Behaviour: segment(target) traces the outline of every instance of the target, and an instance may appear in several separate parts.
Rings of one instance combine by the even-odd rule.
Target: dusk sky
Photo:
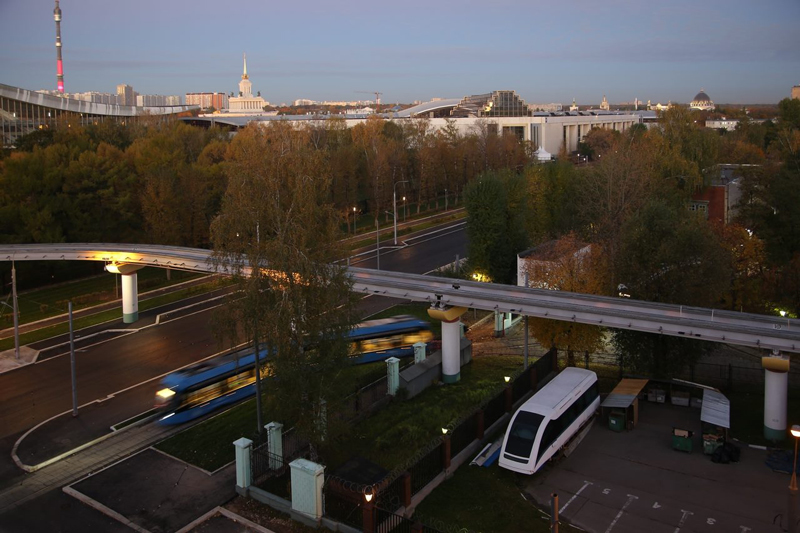
[[[373,99],[356,91],[381,91],[385,103],[463,96],[513,88],[530,103],[599,103],[604,93],[612,103],[640,100],[688,102],[702,87],[716,103],[774,103],[788,96],[792,85],[800,84],[800,0],[674,0],[657,2],[613,0],[467,1],[324,1],[285,2],[196,0],[62,0],[62,37],[66,92],[114,92],[117,84],[126,83],[142,94],[184,94],[188,92],[237,91],[242,68],[242,53],[246,51],[252,88],[273,104],[301,98],[337,100]],[[0,83],[31,89],[55,89],[56,83],[54,0],[0,0]]]

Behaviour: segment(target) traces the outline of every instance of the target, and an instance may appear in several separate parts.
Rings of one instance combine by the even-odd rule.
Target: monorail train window
[[[546,427],[539,448],[539,458],[568,427],[587,409],[598,396],[598,386],[596,382],[586,391],[563,413],[556,419],[550,421]]]
[[[182,407],[189,407],[204,403],[221,395],[224,391],[224,382],[217,382],[197,390],[191,391],[185,395]]]
[[[507,439],[505,451],[507,453],[521,457],[529,457],[539,428],[544,417],[542,415],[525,411],[520,411],[515,418]]]
[[[426,330],[422,330],[417,332],[406,334],[403,339],[403,343],[407,345],[412,345],[417,342],[423,342],[427,343],[433,340],[433,335],[430,331]]]

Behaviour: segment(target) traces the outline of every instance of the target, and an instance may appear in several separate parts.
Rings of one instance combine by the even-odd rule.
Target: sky
[[[66,92],[115,92],[117,84],[126,83],[142,94],[175,94],[237,91],[242,71],[242,53],[246,52],[252,89],[274,104],[305,98],[316,100],[374,99],[369,93],[381,91],[383,103],[463,97],[498,90],[514,90],[530,103],[561,103],[598,104],[605,94],[610,102],[689,102],[701,88],[717,103],[768,104],[789,96],[792,85],[800,85],[800,0],[671,0],[667,1],[589,0],[407,0],[403,2],[306,0],[298,3],[239,0],[62,0],[62,38]],[[55,89],[56,83],[54,0],[0,0],[0,83],[28,89]]]

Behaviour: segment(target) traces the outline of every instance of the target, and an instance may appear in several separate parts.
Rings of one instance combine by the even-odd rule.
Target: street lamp
[[[396,182],[393,187],[393,198],[394,220],[394,245],[397,245],[397,227],[396,192],[396,185],[403,183],[408,183],[410,180],[401,180],[403,181]]]
[[[402,199],[403,201],[403,207],[404,215],[403,220],[405,223],[406,219],[406,198],[404,195]]]
[[[353,213],[353,233],[355,236],[356,232],[356,208],[355,205],[352,209]]]
[[[797,494],[798,490],[796,474],[797,467],[798,441],[800,438],[800,425],[793,425],[790,430],[791,435],[794,437],[795,444],[794,449],[794,456],[792,472],[789,488],[789,506],[787,515],[788,521],[788,532],[793,533],[796,531],[796,520],[795,516],[797,505]]]

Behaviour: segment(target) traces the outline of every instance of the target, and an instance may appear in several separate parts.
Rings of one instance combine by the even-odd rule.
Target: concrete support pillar
[[[504,313],[495,310],[494,315],[494,337],[500,337],[504,335]]]
[[[428,313],[431,318],[441,320],[442,322],[442,380],[445,384],[458,382],[460,379],[461,352],[460,331],[460,317],[467,309],[464,307],[450,307],[440,304],[428,309]]]
[[[122,296],[123,322],[127,324],[132,323],[138,320],[138,302],[137,279],[137,272],[122,275]]]
[[[296,459],[290,465],[291,471],[292,509],[316,520],[320,519],[322,515],[322,492],[324,481],[324,466],[305,459]]]
[[[442,381],[445,383],[454,383],[460,381],[460,344],[459,325],[460,321],[457,318],[455,321],[449,322],[442,321]]]
[[[251,469],[251,452],[252,440],[245,438],[241,438],[234,442],[235,450],[236,476],[236,485],[241,488],[246,489],[251,485],[252,476]]]
[[[772,441],[782,441],[786,438],[787,422],[788,382],[788,374],[790,366],[789,359],[780,356],[776,353],[773,357],[762,357],[762,365],[765,370],[764,426],[764,437]]]
[[[399,359],[395,357],[391,357],[386,360],[387,368],[387,385],[388,395],[395,396],[399,387]]]
[[[418,342],[413,345],[414,351],[414,360],[415,364],[425,361],[426,357],[426,353],[427,347],[426,343]]]
[[[144,267],[141,265],[122,263],[110,263],[105,266],[106,271],[121,275],[122,281],[122,296],[123,322],[127,324],[132,323],[138,320],[138,302],[137,279],[137,271]]]
[[[283,466],[283,451],[282,424],[277,422],[272,422],[264,426],[267,432],[268,450],[270,457],[269,462],[271,470],[277,470]]]

